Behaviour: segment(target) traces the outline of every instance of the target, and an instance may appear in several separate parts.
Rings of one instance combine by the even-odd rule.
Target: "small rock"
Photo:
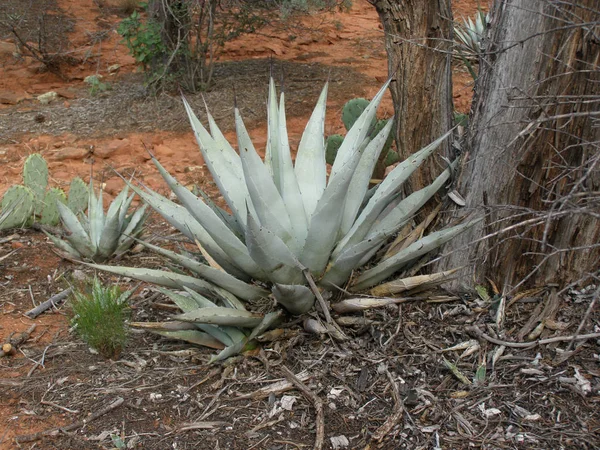
[[[124,186],[124,184],[123,180],[117,177],[108,180],[104,185],[104,191],[112,195],[116,196],[121,191]]]
[[[350,445],[349,441],[347,437],[343,435],[342,435],[335,437],[331,437],[330,439],[333,449],[337,450],[338,449],[342,449],[346,448]]]
[[[16,49],[15,45],[12,43],[4,41],[0,41],[0,56],[12,56]]]
[[[59,161],[70,159],[81,159],[85,158],[88,154],[89,150],[85,148],[71,147],[65,147],[53,153],[53,159]]]
[[[163,144],[155,146],[155,152],[157,156],[166,157],[171,157],[175,154],[174,150],[167,146]]]
[[[42,104],[46,105],[55,100],[58,98],[58,94],[54,91],[51,91],[44,94],[37,96],[37,100]]]
[[[189,166],[184,169],[184,173],[202,172],[204,170],[204,166]]]
[[[124,147],[130,142],[127,140],[113,140],[98,146],[94,151],[94,155],[100,158],[104,159],[108,158],[112,155],[120,150],[124,149]]]
[[[0,94],[0,104],[15,105],[19,103],[24,99],[24,95],[19,95],[13,92],[5,91],[1,91]]]
[[[83,79],[83,82],[87,84],[94,84],[99,82],[103,77],[102,75],[98,74],[94,74],[88,76]]]
[[[57,90],[56,88],[56,93],[61,97],[71,100],[71,99],[75,99],[77,96],[76,92],[70,88],[58,88]]]

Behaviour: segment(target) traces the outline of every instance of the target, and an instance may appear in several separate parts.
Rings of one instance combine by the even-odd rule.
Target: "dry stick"
[[[600,296],[600,285],[595,293],[593,298],[579,326],[576,331],[575,335],[571,341],[567,346],[566,351],[570,351],[574,345],[575,339],[579,335],[588,319],[597,301]]]
[[[303,272],[306,278],[311,289],[317,298],[322,309],[327,323],[333,325],[332,319],[325,301],[322,296],[318,288],[315,283],[309,270],[305,269]]]
[[[3,344],[10,344],[14,350],[29,339],[31,334],[35,329],[37,325],[33,323],[27,331],[21,333],[15,337],[11,338],[0,346],[0,357],[3,357],[12,352],[5,353],[2,349]]]
[[[45,311],[53,307],[65,300],[72,291],[71,286],[63,291],[53,296],[49,299],[36,307],[26,312],[25,315],[30,318],[35,318]]]
[[[551,343],[575,340],[583,340],[595,338],[600,338],[600,333],[594,333],[582,335],[565,336],[561,336],[543,339],[530,342],[510,342],[494,338],[486,334],[478,328],[474,326],[467,328],[467,331],[473,333],[479,337],[497,345],[503,345],[507,347],[518,348],[532,348],[539,345],[543,345]]]
[[[296,376],[296,375],[285,366],[282,366],[281,369],[288,380],[308,398],[313,403],[316,413],[316,435],[315,439],[314,450],[321,450],[323,446],[325,428],[324,421],[324,417],[323,404],[320,398],[313,392],[301,381]]]
[[[106,407],[92,414],[88,418],[73,423],[64,427],[59,427],[53,428],[37,433],[26,435],[17,436],[15,439],[15,443],[23,443],[36,441],[46,436],[51,436],[56,435],[59,431],[68,432],[82,427],[123,404],[124,398],[120,397]]]
[[[375,432],[370,439],[373,441],[381,442],[392,430],[397,423],[399,423],[403,415],[404,410],[398,387],[390,372],[386,370],[386,374],[391,384],[393,397],[395,402],[394,411],[383,424]]]

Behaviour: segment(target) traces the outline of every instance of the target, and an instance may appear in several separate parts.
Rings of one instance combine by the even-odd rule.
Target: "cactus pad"
[[[42,224],[54,226],[58,224],[60,218],[56,202],[59,201],[65,204],[66,202],[66,195],[61,189],[57,188],[52,188],[46,192],[44,199],[44,206],[42,212],[40,221]]]
[[[356,121],[364,111],[367,107],[369,105],[369,101],[363,98],[357,98],[349,101],[344,105],[342,113],[342,120],[347,130],[349,131]],[[374,117],[371,127],[375,126],[376,120]]]
[[[399,155],[396,151],[390,150],[388,152],[384,161],[384,164],[386,167],[396,163],[400,160],[400,156]]]
[[[30,189],[34,196],[34,215],[40,215],[44,206],[43,200],[48,183],[48,167],[46,162],[40,154],[32,154],[25,160],[23,171],[24,186]]]
[[[326,162],[331,165],[333,165],[338,151],[342,143],[343,143],[344,137],[338,134],[336,134],[328,137],[326,141]]]
[[[34,194],[30,189],[21,185],[13,185],[7,190],[2,199],[1,206],[2,211],[9,211],[9,213],[2,224],[1,228],[5,229],[25,226],[27,223],[31,216],[34,208]]]
[[[84,181],[81,178],[77,177],[72,180],[70,186],[67,205],[72,212],[77,215],[83,212],[87,209],[88,205],[88,199],[89,193],[88,188]]]

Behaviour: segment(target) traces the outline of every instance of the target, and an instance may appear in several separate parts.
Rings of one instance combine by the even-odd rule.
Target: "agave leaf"
[[[147,217],[146,212],[148,204],[146,204],[141,207],[136,210],[129,219],[129,222],[119,238],[117,248],[114,252],[118,255],[122,254],[130,248],[134,241],[141,232]]]
[[[307,287],[303,285],[296,285],[274,284],[272,292],[277,302],[284,306],[290,313],[297,315],[303,314],[309,311],[314,306],[315,297],[312,291]]]
[[[167,322],[130,322],[128,325],[133,328],[144,329],[155,331],[172,331],[193,330],[197,329],[193,323],[185,322],[180,322],[171,321]]]
[[[186,290],[190,296],[183,295],[165,288],[160,288],[159,286],[158,290],[165,295],[175,303],[184,313],[192,311],[201,307],[216,307],[217,305],[203,297],[202,298],[206,300],[206,304],[199,304],[195,299],[189,292],[196,292],[191,290]]]
[[[244,305],[237,297],[227,290],[217,286],[215,286],[214,290],[214,294],[220,299],[225,306],[235,309],[246,310]]]
[[[344,209],[340,205],[344,205],[350,183],[361,156],[360,150],[353,153],[352,159],[347,162],[346,170],[335,179],[330,181],[323,195],[319,200],[310,222],[307,238],[299,259],[302,264],[310,269],[313,274],[320,275],[325,269],[329,260],[332,250],[336,244]]]
[[[175,194],[185,207],[210,235],[218,245],[235,263],[239,267],[245,272],[257,279],[262,280],[266,279],[262,271],[251,258],[246,247],[239,239],[219,218],[206,204],[192,193],[184,186],[168,173],[155,157],[152,160],[162,176]]]
[[[411,194],[403,200],[384,217],[375,224],[369,233],[369,236],[374,236],[380,233],[385,233],[389,235],[394,233],[398,230],[430,199],[446,182],[449,178],[457,163],[456,160],[452,165],[441,174],[429,185]]]
[[[383,261],[390,258],[422,237],[423,233],[436,217],[441,209],[442,205],[441,203],[434,208],[432,212],[427,215],[412,231],[408,222],[405,226],[406,229],[402,228],[383,256],[381,257],[381,261]]]
[[[298,246],[298,250],[303,247],[308,231],[308,224],[303,201],[295,173],[291,157],[286,122],[284,93],[282,91],[279,110],[279,131],[278,135],[280,142],[278,148],[280,153],[279,157],[280,171],[280,191],[291,222],[291,224]]]
[[[326,170],[325,153],[324,130],[328,84],[325,84],[317,103],[304,131],[298,149],[295,164],[295,172],[304,205],[306,217],[310,218],[315,210],[318,202],[325,190],[326,186]]]
[[[346,235],[352,226],[357,216],[368,189],[369,183],[380,154],[387,140],[392,128],[394,119],[392,117],[372,141],[369,142],[365,149],[352,179],[344,207],[344,212],[340,232],[342,236]]]
[[[328,288],[333,287],[342,287],[348,281],[353,270],[360,266],[360,262],[368,255],[378,248],[385,240],[388,236],[381,234],[353,246],[345,250],[331,261],[323,278],[321,279],[320,284]]]
[[[246,336],[241,330],[235,327],[225,326],[219,326],[204,324],[200,324],[196,323],[196,326],[210,333],[227,345],[231,345],[245,338]],[[213,307],[218,306],[198,293],[188,288],[184,287],[185,291],[195,300],[200,307]],[[246,310],[243,306],[234,309]],[[228,337],[223,336],[224,332]],[[228,302],[226,307],[230,307]],[[214,330],[215,326],[218,330]]]
[[[196,116],[184,97],[184,105],[194,132],[204,160],[220,191],[239,223],[245,226],[246,210],[249,200],[248,190],[244,181],[244,174],[239,156],[226,140],[210,115],[208,114],[211,131],[215,139],[213,139]],[[250,204],[251,212],[253,212],[252,206]]]
[[[453,132],[451,130],[440,138],[417,152],[398,165],[381,183],[362,211],[350,230],[342,239],[337,246],[333,253],[334,257],[346,248],[356,244],[363,240],[375,222],[377,218],[393,199],[397,194],[402,185],[409,177],[444,141]]]
[[[340,314],[352,312],[357,312],[384,306],[391,304],[402,303],[406,301],[406,299],[400,298],[375,298],[360,297],[354,298],[346,299],[336,303],[332,304],[332,309],[336,312]]]
[[[241,158],[248,190],[258,218],[259,222],[278,236],[293,252],[299,248],[299,243],[293,232],[290,218],[283,200],[268,170],[256,152],[238,110],[236,108],[236,128]]]
[[[118,246],[119,239],[121,235],[120,219],[121,207],[123,207],[127,199],[127,197],[123,195],[124,189],[115,199],[110,206],[108,210],[98,243],[98,254],[105,258],[110,257],[114,252]]]
[[[96,254],[104,225],[103,194],[102,188],[99,191],[97,198],[95,194],[93,184],[93,178],[90,179],[89,196],[90,200],[88,210],[88,218],[90,231],[89,234],[90,241],[93,248],[93,253]]]
[[[65,205],[60,202],[57,202],[57,207],[63,223],[70,234],[66,236],[66,238],[70,245],[81,255],[90,259],[95,253],[95,249],[92,245],[90,238],[73,212]]]
[[[351,290],[358,291],[372,286],[382,281],[391,275],[408,262],[424,255],[444,244],[456,236],[479,222],[482,219],[476,219],[465,223],[433,233],[417,241],[400,252],[360,275]]]
[[[262,227],[249,215],[247,219],[246,242],[251,256],[264,270],[271,281],[275,283],[290,284],[300,284],[304,279],[303,268],[296,258],[282,240],[272,232],[264,227]]]
[[[209,124],[210,132],[215,142],[221,150],[221,154],[225,161],[231,165],[233,172],[239,176],[238,180],[243,180],[243,170],[241,161],[239,156],[225,137],[217,125],[213,117],[206,107],[206,112]]]
[[[125,226],[126,220],[132,216],[127,216],[130,207],[135,196],[135,194],[128,195],[129,192],[129,185],[126,184],[122,191],[126,191],[127,197],[120,209],[119,222],[122,229]]]
[[[197,306],[202,308],[209,307],[215,307],[219,306],[201,294],[185,286],[183,286],[184,291],[188,293],[192,299],[196,302]],[[189,311],[184,311],[187,312]]]
[[[453,276],[460,268],[430,274],[413,276],[394,280],[377,286],[371,289],[370,294],[377,297],[392,295],[411,290],[419,289],[419,290],[432,288],[448,281],[453,278]]]
[[[378,107],[391,81],[391,77],[382,87],[362,113],[348,132],[342,144],[338,150],[336,158],[332,167],[329,182],[330,183],[340,174],[345,174],[347,167],[347,163],[353,159],[355,154],[370,131],[371,123],[376,113]]]
[[[242,225],[237,221],[236,217],[224,210],[214,203],[214,201],[199,187],[195,186],[195,190],[199,193],[203,200],[213,211],[220,219],[223,223],[227,225],[236,236],[240,237],[244,235],[244,231]]]
[[[262,314],[253,313],[245,311],[222,307],[210,307],[206,308],[199,308],[190,312],[174,316],[175,320],[181,321],[219,325],[236,326],[248,328],[252,328],[260,324],[263,318]]]
[[[155,333],[171,339],[181,340],[205,347],[216,349],[222,349],[226,347],[223,343],[207,333],[196,330],[183,330],[181,331],[154,331]]]
[[[201,295],[187,288],[186,290],[190,296],[185,296],[169,290],[167,289],[159,288],[159,291],[166,295],[185,313],[195,310],[199,307],[216,307],[216,305],[208,300],[201,296],[204,302],[203,304],[199,304],[196,300],[194,295],[199,296]],[[233,344],[234,342],[228,334],[215,325],[201,324],[193,324],[199,329],[207,333],[227,346]]]
[[[278,190],[281,192],[281,153],[279,148],[280,144],[279,133],[279,114],[277,102],[277,98],[275,85],[272,75],[269,81],[267,108],[267,140],[264,163],[272,178]]]
[[[226,348],[221,352],[210,359],[209,363],[211,363],[225,359],[241,352],[247,344],[269,328],[279,319],[281,312],[279,311],[267,314],[260,323],[256,326],[248,337]]]
[[[233,294],[247,301],[253,301],[268,296],[268,291],[257,286],[248,284],[238,279],[227,273],[198,262],[188,257],[143,241],[139,241],[144,246],[168,258],[200,276],[204,279],[216,285],[228,290]]]
[[[93,264],[87,264],[91,267],[119,275],[137,279],[141,281],[147,282],[175,289],[182,289],[186,287],[206,295],[210,295],[215,286],[206,281],[189,276],[160,270],[119,266],[112,266]]]
[[[78,259],[81,258],[81,254],[67,242],[49,233],[44,230],[42,230],[46,235],[53,243],[57,247],[61,250],[65,252],[69,255]]]

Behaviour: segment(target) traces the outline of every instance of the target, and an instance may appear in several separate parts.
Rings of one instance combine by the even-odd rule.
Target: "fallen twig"
[[[289,390],[295,386],[292,383],[286,380],[281,380],[270,385],[256,390],[250,393],[239,396],[232,399],[234,401],[247,399],[258,400],[266,398],[271,394],[280,394]],[[297,374],[296,378],[302,382],[307,381],[311,377],[309,373],[304,371]]]
[[[13,354],[17,347],[21,345],[25,342],[30,338],[31,334],[35,329],[37,325],[33,324],[28,330],[19,334],[15,337],[9,338],[7,342],[3,343],[0,347],[0,357],[7,356]]]
[[[20,237],[20,235],[15,233],[4,238],[0,239],[0,244],[3,244],[11,241]],[[3,256],[2,258],[4,258]]]
[[[381,442],[391,431],[394,427],[402,418],[404,409],[402,401],[400,397],[399,389],[390,372],[386,369],[386,374],[392,386],[392,392],[395,403],[393,412],[381,426],[374,433],[371,438],[372,441]]]
[[[288,380],[309,399],[313,403],[316,413],[316,435],[315,439],[314,450],[321,450],[323,446],[325,426],[324,423],[324,417],[323,404],[320,398],[306,386],[303,382],[298,379],[294,373],[285,366],[282,366],[281,369]]]
[[[593,298],[588,307],[580,324],[577,329],[575,334],[572,339],[567,346],[566,351],[570,351],[574,345],[575,339],[579,334],[582,330],[588,320],[591,313],[594,308],[597,301],[600,296],[600,287],[598,287],[595,292]]]
[[[538,340],[530,342],[510,342],[494,338],[486,334],[478,328],[474,326],[467,328],[467,331],[473,333],[479,337],[497,345],[503,345],[507,347],[518,348],[532,348],[539,345],[544,345],[550,343],[577,340],[583,340],[595,338],[600,338],[600,333],[593,333],[582,335],[560,336]]]
[[[308,283],[311,289],[315,295],[320,305],[326,320],[327,324],[333,324],[333,322],[326,303],[314,281],[313,277],[308,269],[305,269],[303,272]]]
[[[15,437],[15,443],[21,443],[32,442],[40,439],[46,436],[54,436],[61,432],[68,432],[80,428],[123,404],[124,398],[120,397],[106,407],[92,414],[87,418],[73,423],[64,427],[58,427],[49,429],[41,432],[25,435]]]
[[[72,287],[70,287],[53,296],[49,299],[36,307],[26,312],[25,315],[30,318],[35,318],[45,311],[55,306],[65,300],[69,296],[72,291]]]

